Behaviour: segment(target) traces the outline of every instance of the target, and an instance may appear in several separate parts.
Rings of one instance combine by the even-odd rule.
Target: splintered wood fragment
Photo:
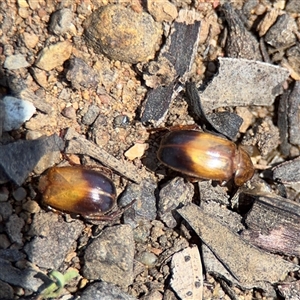
[[[122,163],[117,159],[101,148],[92,142],[86,139],[84,136],[80,135],[70,128],[69,128],[64,138],[69,141],[66,150],[66,154],[78,154],[87,155],[99,161],[105,166],[112,169],[121,175],[125,177],[134,182],[139,183],[143,180],[143,177],[139,170],[133,165],[126,161],[122,161]]]
[[[242,232],[242,236],[252,244],[257,246],[265,250],[275,253],[279,253],[300,257],[300,204],[295,202],[278,196],[270,198],[261,196],[255,201],[251,210],[247,215],[246,220],[247,227],[248,229]]]
[[[143,122],[155,122],[159,123],[163,119],[167,112],[172,99],[174,99],[182,89],[179,85],[179,83],[185,83],[188,78],[191,67],[195,57],[198,45],[199,39],[200,26],[199,15],[194,12],[185,10],[181,10],[177,19],[173,24],[166,42],[159,55],[155,67],[151,68],[154,64],[152,61],[148,66],[149,75],[143,75],[147,85],[153,87],[147,95],[144,105],[141,120]]]
[[[199,93],[202,103],[203,108],[211,111],[219,107],[230,106],[249,106],[253,105],[266,106],[272,105],[276,97],[283,92],[283,84],[289,75],[289,71],[287,69],[266,63],[244,59],[226,58],[219,57],[219,66],[218,73],[208,85],[203,92]]]
[[[263,282],[275,283],[283,279],[289,271],[296,270],[297,266],[280,258],[262,251],[251,245],[237,234],[233,232],[219,222],[211,215],[204,213],[203,209],[193,204],[189,204],[178,210],[177,211],[189,224],[206,245],[211,249],[215,255],[223,264],[234,278],[238,281],[241,286],[246,288],[263,287]]]
[[[196,245],[194,245],[174,254],[172,258],[171,264],[172,272],[172,277],[170,283],[172,288],[176,293],[180,299],[195,299],[202,300],[203,290],[203,284],[202,267],[199,250]]]

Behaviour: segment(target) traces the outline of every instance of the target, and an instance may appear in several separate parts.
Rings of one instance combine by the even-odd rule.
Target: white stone
[[[36,111],[35,107],[34,106],[31,102],[9,96],[5,96],[2,101],[4,105],[2,106],[4,110],[4,114],[3,131],[9,131],[20,128],[20,127],[25,121],[29,120]]]

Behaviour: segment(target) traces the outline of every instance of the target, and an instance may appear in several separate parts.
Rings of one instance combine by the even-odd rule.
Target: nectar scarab
[[[192,177],[215,180],[222,182],[227,181],[233,178],[236,186],[240,186],[252,178],[255,169],[249,155],[243,148],[239,147],[234,143],[220,136],[195,130],[180,130],[178,131],[172,131],[165,135],[161,142],[157,155],[159,160],[164,164],[170,168]]]
[[[42,194],[42,200],[43,204],[55,210],[66,213],[80,215],[87,220],[108,220],[112,219],[111,213],[116,206],[116,188],[111,180],[100,172],[92,169],[76,166],[68,166],[66,167],[53,167],[47,170],[45,174],[41,178],[39,184],[39,189]]]

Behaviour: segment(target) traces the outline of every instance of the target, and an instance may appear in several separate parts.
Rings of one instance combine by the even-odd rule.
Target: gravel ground
[[[198,288],[185,286],[185,273],[204,274],[199,280],[200,294],[204,299],[300,299],[299,276],[296,270],[299,265],[299,252],[273,251],[286,255],[276,256],[286,268],[279,281],[295,285],[279,286],[271,273],[265,284],[254,282],[243,284],[232,274],[225,275],[205,263],[208,251],[199,237],[174,209],[205,199],[208,190],[216,201],[204,210],[213,207],[213,216],[225,212],[229,228],[237,233],[244,229],[245,212],[231,205],[231,199],[234,194],[232,185],[222,186],[208,181],[192,182],[163,166],[155,157],[164,131],[149,129],[198,124],[200,119],[188,104],[184,86],[186,81],[195,82],[197,86],[210,81],[224,61],[218,62],[218,56],[268,62],[272,69],[261,77],[262,85],[257,84],[258,102],[252,99],[253,86],[234,90],[235,104],[204,102],[212,96],[200,92],[204,108],[211,111],[235,113],[244,120],[235,140],[244,145],[257,169],[253,181],[264,181],[251,190],[254,195],[265,195],[271,191],[282,196],[280,187],[272,183],[265,170],[272,166],[299,156],[298,123],[294,116],[299,114],[297,82],[300,77],[300,5],[298,0],[267,0],[203,1],[177,0],[141,1],[79,0],[75,1],[37,0],[3,0],[0,5],[0,80],[2,132],[0,154],[5,175],[1,174],[0,203],[0,299],[183,299],[200,299]],[[121,218],[92,224],[82,216],[56,213],[42,204],[37,182],[43,172],[54,165],[64,166],[72,163],[101,168],[116,185],[119,206],[129,205]],[[189,68],[180,75],[176,65],[181,63],[183,57],[175,57],[173,64],[166,60],[165,48],[176,21],[186,28],[190,25],[197,34],[194,40],[191,35],[177,41],[173,50],[183,43],[183,52],[193,51],[193,60],[185,63]],[[160,87],[171,87],[170,103],[162,104],[163,98],[159,98],[158,107],[162,106],[166,109],[156,120],[155,105],[149,99],[150,92]],[[197,253],[193,267],[175,261],[174,255],[196,244],[201,251],[203,267]],[[225,98],[225,84],[229,89],[239,83],[224,71],[234,64],[229,61],[219,72],[227,81],[222,85],[220,98]],[[10,177],[4,165],[12,166],[16,160],[18,167],[28,170],[24,179],[20,174]],[[298,186],[288,186],[284,196],[299,205]],[[141,123],[147,116],[147,100],[150,106],[151,118]],[[46,148],[45,153],[37,154],[40,143]],[[295,100],[284,108],[282,99]],[[200,33],[192,27],[200,21]],[[276,76],[274,66],[282,67]],[[31,169],[23,167],[34,161]],[[177,264],[183,266],[180,272],[176,269]],[[239,254],[232,252],[238,262]],[[271,82],[264,81],[266,77],[272,78]],[[265,181],[258,178],[261,173]],[[263,89],[270,86],[270,92]]]

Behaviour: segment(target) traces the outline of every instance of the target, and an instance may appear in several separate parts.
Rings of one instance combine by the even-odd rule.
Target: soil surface
[[[245,0],[227,1],[191,0],[127,1],[93,0],[62,1],[50,0],[3,0],[0,5],[0,60],[1,132],[1,159],[0,212],[0,299],[197,299],[291,299],[293,293],[300,298],[299,279],[299,239],[287,249],[266,249],[255,242],[252,234],[239,234],[253,228],[245,220],[253,204],[260,196],[287,199],[299,206],[299,177],[291,183],[272,177],[268,171],[274,166],[299,156],[299,87],[297,82],[300,78],[300,6],[297,0]],[[242,144],[249,154],[256,169],[254,178],[238,189],[232,181],[237,166],[220,186],[220,180],[196,180],[163,165],[156,157],[160,143],[168,128],[195,125],[227,137],[223,130],[233,135],[232,147],[239,152],[233,143]],[[99,193],[102,187],[91,180],[76,181],[75,172],[50,184],[52,201],[64,200],[63,210],[49,205],[45,197],[47,185],[41,188],[40,179],[50,167],[82,164],[82,179],[91,168],[104,174],[116,187],[116,196],[112,195],[89,212],[85,205],[80,214],[69,196],[77,193],[86,182],[88,191]],[[235,235],[220,256],[203,224],[199,232],[191,216],[178,209],[192,204],[200,205],[203,214],[209,214]],[[252,61],[269,62],[268,69],[260,65],[248,68],[238,65],[239,72],[250,74],[254,68],[263,74],[257,83],[236,89],[230,87],[238,84],[232,70],[235,62],[218,61],[219,56],[243,61],[248,67]],[[192,82],[198,88],[205,121],[191,101],[185,88],[186,82]],[[255,274],[258,269],[238,271],[239,267],[246,269],[259,254],[273,264],[264,266],[269,276]],[[246,241],[261,249],[245,258],[237,249],[243,249],[235,239]],[[190,36],[184,34],[175,42],[170,37],[172,32],[189,29]],[[150,99],[151,92],[166,88],[154,102]],[[220,94],[204,94],[209,83],[218,85],[210,89]],[[185,48],[194,54],[188,58],[180,56]],[[216,265],[221,256],[225,265],[221,271]],[[235,263],[225,259],[229,248]],[[80,201],[93,201],[85,194]],[[8,95],[21,100],[12,105],[13,101]],[[55,194],[64,185],[66,192]],[[94,210],[103,220],[95,220]],[[299,227],[293,233],[299,237]],[[11,176],[6,168],[14,169]],[[268,227],[257,225],[263,231]],[[224,123],[233,124],[229,129]],[[228,96],[233,89],[234,95]]]

